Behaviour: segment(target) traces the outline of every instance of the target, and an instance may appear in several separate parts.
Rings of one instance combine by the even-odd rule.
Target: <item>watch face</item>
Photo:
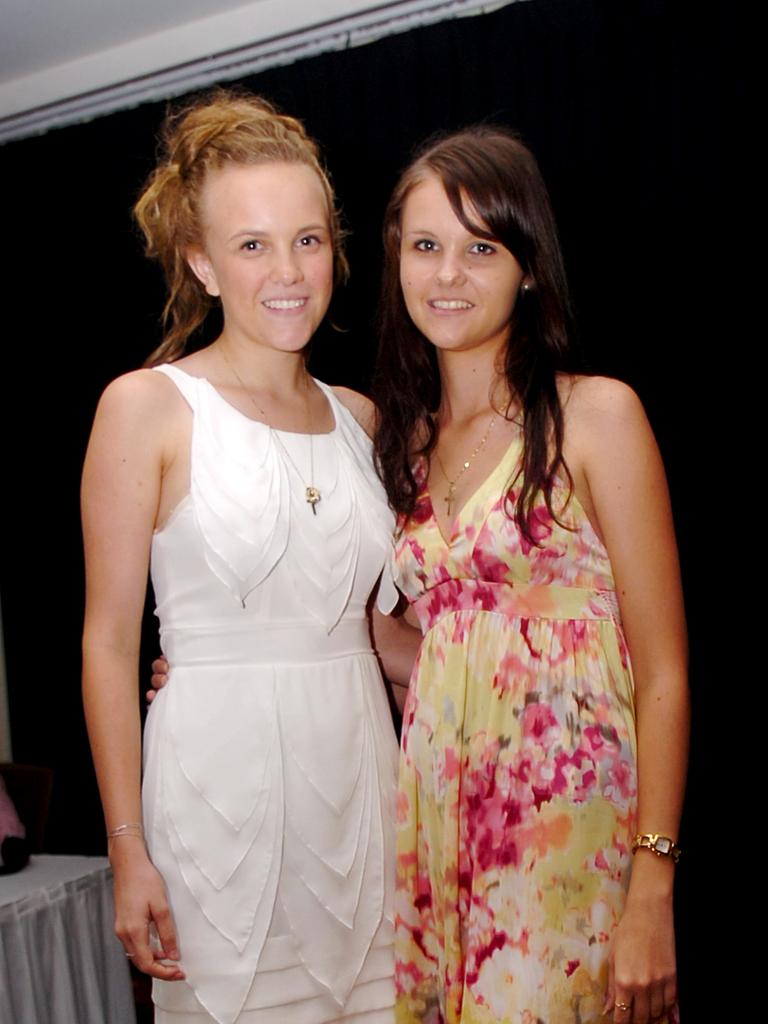
[[[654,847],[657,852],[661,854],[668,855],[671,849],[671,840],[667,837],[658,837],[654,843]]]

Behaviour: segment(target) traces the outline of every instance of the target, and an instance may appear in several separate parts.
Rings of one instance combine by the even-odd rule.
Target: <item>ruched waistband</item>
[[[253,622],[236,627],[230,625],[199,625],[187,627],[166,627],[161,630],[161,642],[164,653],[173,668],[192,665],[223,665],[278,664],[291,665],[321,662],[352,655],[373,653],[367,619],[342,619],[329,634],[321,624],[310,621],[278,621]]]
[[[509,617],[580,620],[611,619],[619,621],[619,611],[615,591],[578,588],[556,585],[495,583],[470,579],[451,579],[433,587],[412,603],[424,634],[428,631],[443,617],[459,612],[471,610],[498,614]]]

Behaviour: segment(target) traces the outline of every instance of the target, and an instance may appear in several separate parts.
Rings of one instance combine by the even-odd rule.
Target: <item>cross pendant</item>
[[[307,486],[305,492],[305,500],[310,504],[313,514],[316,515],[316,505],[322,499],[319,490],[313,486]]]
[[[451,508],[454,498],[455,488],[453,484],[449,484],[448,490],[444,500],[446,504],[447,514],[450,518],[452,509]]]

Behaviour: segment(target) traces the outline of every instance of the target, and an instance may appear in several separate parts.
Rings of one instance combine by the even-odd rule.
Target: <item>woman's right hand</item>
[[[146,697],[147,703],[150,704],[154,699],[157,691],[163,688],[166,684],[168,680],[168,675],[170,667],[168,662],[164,656],[160,656],[152,662],[151,690],[147,692]]]
[[[115,931],[127,955],[138,969],[155,978],[166,981],[184,980],[185,975],[178,963],[180,956],[172,917],[163,880],[143,849],[137,851],[138,841],[131,837],[123,837],[111,843],[110,858],[114,875],[115,919]],[[155,927],[160,949],[153,949],[150,936],[150,925]]]

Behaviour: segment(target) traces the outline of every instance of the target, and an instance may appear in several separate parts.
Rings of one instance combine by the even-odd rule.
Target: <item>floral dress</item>
[[[633,683],[607,552],[574,496],[558,524],[539,500],[531,523],[537,546],[528,542],[504,509],[504,494],[521,454],[520,436],[456,518],[448,541],[441,535],[424,479],[415,514],[404,528],[395,547],[399,583],[417,613],[424,635],[404,714],[398,809],[396,927],[398,1024],[590,1024],[611,1019],[602,1015],[612,934],[620,918],[628,884],[637,795]],[[568,491],[561,485],[554,492],[554,509],[563,507]]]

